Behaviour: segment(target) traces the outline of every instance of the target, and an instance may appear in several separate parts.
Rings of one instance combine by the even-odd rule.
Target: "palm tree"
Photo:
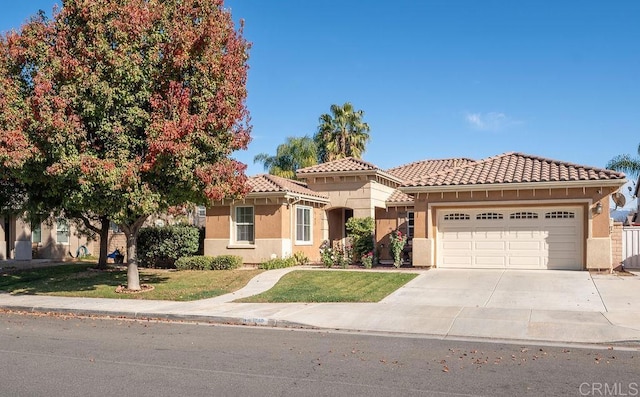
[[[362,121],[364,115],[364,111],[360,110],[355,111],[351,103],[347,102],[342,106],[333,104],[330,108],[331,114],[322,114],[319,119],[320,124],[314,138],[318,148],[319,162],[325,162],[347,157],[361,157],[370,138],[369,133],[370,129],[368,124]]]
[[[265,170],[271,174],[286,178],[295,179],[297,169],[311,166],[317,164],[318,155],[317,154],[317,148],[314,140],[307,136],[302,137],[288,137],[286,142],[277,146],[276,155],[272,156],[265,153],[258,154],[254,158],[254,163],[262,163]]]
[[[627,154],[625,154],[616,156],[607,163],[606,168],[618,171],[624,172],[631,177],[635,178],[640,176],[640,157],[634,158]],[[637,150],[639,157],[640,155],[640,144]]]

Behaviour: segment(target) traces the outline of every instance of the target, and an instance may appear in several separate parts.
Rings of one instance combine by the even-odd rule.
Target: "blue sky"
[[[610,158],[621,153],[635,154],[640,138],[640,1],[601,1],[457,0],[423,1],[333,0],[311,1],[289,0],[226,0],[235,18],[245,19],[245,35],[251,43],[248,106],[252,115],[253,139],[248,151],[237,153],[237,158],[249,165],[248,175],[264,172],[252,159],[259,152],[275,153],[275,148],[289,136],[314,135],[320,114],[328,112],[330,105],[351,101],[356,109],[362,109],[371,128],[371,140],[363,158],[384,169],[424,158],[468,157],[477,159],[513,150],[602,168]],[[0,20],[0,32],[17,27],[40,8],[49,12],[56,0],[32,0],[4,5]]]

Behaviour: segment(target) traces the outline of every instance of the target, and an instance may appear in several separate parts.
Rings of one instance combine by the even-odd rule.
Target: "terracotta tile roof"
[[[325,199],[329,199],[327,195],[308,189],[306,184],[302,182],[267,174],[262,174],[248,178],[248,182],[252,189],[251,193],[286,192]]]
[[[373,171],[380,170],[377,166],[359,159],[351,157],[345,158],[308,167],[297,170],[297,174],[325,173],[330,172],[359,171]]]
[[[624,180],[625,174],[617,172],[588,166],[579,165],[520,153],[507,153],[455,168],[448,169],[407,182],[404,186],[408,187],[423,186],[440,186],[513,183],[579,181]]]
[[[395,190],[392,194],[386,201],[386,203],[406,203],[411,202],[411,203],[415,202],[413,197],[398,190]]]
[[[452,158],[448,159],[426,160],[418,161],[388,169],[386,172],[408,182],[447,169],[466,165],[475,162],[475,160],[464,158]]]

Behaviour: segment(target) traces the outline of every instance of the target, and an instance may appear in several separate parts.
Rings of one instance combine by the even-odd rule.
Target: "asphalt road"
[[[426,339],[412,337],[224,326],[0,313],[0,396],[361,396],[513,396],[524,395],[547,396],[569,396],[640,395],[640,350],[594,349]]]

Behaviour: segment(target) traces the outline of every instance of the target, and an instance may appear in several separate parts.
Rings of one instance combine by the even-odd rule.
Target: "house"
[[[325,209],[330,203],[328,195],[308,189],[304,183],[270,175],[259,175],[248,180],[252,190],[243,200],[221,200],[206,210],[206,219],[204,249],[205,255],[229,254],[242,256],[246,263],[258,263],[266,259],[289,256],[298,251],[315,260],[319,259],[318,249],[327,233],[326,226]]]
[[[242,200],[224,200],[214,203],[206,212],[205,255],[239,254],[250,264],[274,257],[284,257],[301,250],[312,260],[319,260],[319,247],[323,240],[345,243],[345,223],[351,217],[371,217],[375,219],[375,241],[380,246],[387,246],[389,233],[396,228],[409,234],[413,266],[428,267],[461,268],[572,269],[610,268],[612,264],[611,221],[608,214],[610,196],[627,181],[622,173],[519,153],[506,153],[477,161],[465,158],[420,161],[385,170],[359,159],[347,158],[298,170],[299,182],[264,174],[249,179],[252,191]]]
[[[77,256],[80,250],[85,254],[92,254],[93,242],[88,241],[86,237],[79,235],[74,224],[63,218],[50,219],[30,224],[20,215],[5,215],[0,217],[0,260],[16,259],[14,260],[48,259],[62,260],[71,256]]]

